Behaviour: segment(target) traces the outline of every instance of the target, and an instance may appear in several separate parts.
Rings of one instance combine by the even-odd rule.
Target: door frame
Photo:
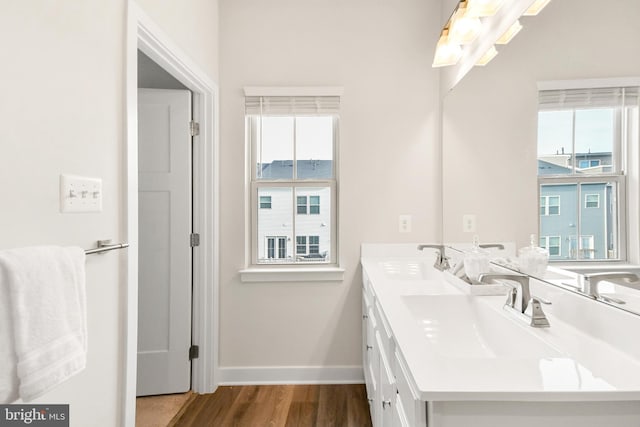
[[[133,0],[127,2],[125,109],[126,146],[124,150],[123,183],[123,234],[127,236],[130,245],[122,275],[122,281],[126,287],[122,294],[124,332],[122,424],[127,427],[135,427],[136,390],[138,301],[138,180],[137,65],[137,50],[142,51],[193,93],[193,118],[200,123],[200,135],[193,138],[193,230],[201,235],[200,246],[193,248],[193,280],[192,335],[193,343],[199,346],[199,358],[192,361],[192,390],[199,393],[209,393],[215,391],[218,383],[219,277],[219,152],[218,119],[219,88],[143,11]]]

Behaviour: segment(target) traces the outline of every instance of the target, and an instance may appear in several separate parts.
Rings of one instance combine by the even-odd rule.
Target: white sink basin
[[[502,309],[480,302],[478,298],[464,295],[436,295],[434,296],[413,295],[400,297],[426,339],[440,356],[461,359],[484,359],[507,358],[532,359],[551,358],[560,356],[559,352],[527,331],[530,327]]]

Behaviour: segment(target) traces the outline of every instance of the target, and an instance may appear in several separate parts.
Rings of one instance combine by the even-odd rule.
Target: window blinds
[[[277,115],[300,114],[338,114],[340,105],[340,96],[245,96],[245,114],[250,115]]]
[[[605,107],[630,106],[638,106],[640,95],[640,87],[614,87],[612,88],[593,88],[575,89],[545,90],[539,92],[539,110],[556,110]]]

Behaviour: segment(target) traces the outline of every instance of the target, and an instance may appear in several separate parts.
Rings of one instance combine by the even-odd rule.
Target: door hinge
[[[197,359],[199,356],[199,346],[195,345],[192,345],[189,349],[189,360]]]
[[[189,128],[191,137],[192,136],[198,136],[200,133],[200,126],[198,122],[192,120],[192,121],[189,122]]]
[[[200,235],[197,233],[192,233],[190,236],[190,246],[192,247],[196,247],[200,245]]]

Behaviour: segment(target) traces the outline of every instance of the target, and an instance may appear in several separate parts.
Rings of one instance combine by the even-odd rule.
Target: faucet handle
[[[542,304],[550,305],[552,303],[550,301],[537,297],[532,297],[529,302],[529,307],[531,307],[531,319],[530,326],[534,327],[543,328],[550,327],[550,324],[542,308]]]

